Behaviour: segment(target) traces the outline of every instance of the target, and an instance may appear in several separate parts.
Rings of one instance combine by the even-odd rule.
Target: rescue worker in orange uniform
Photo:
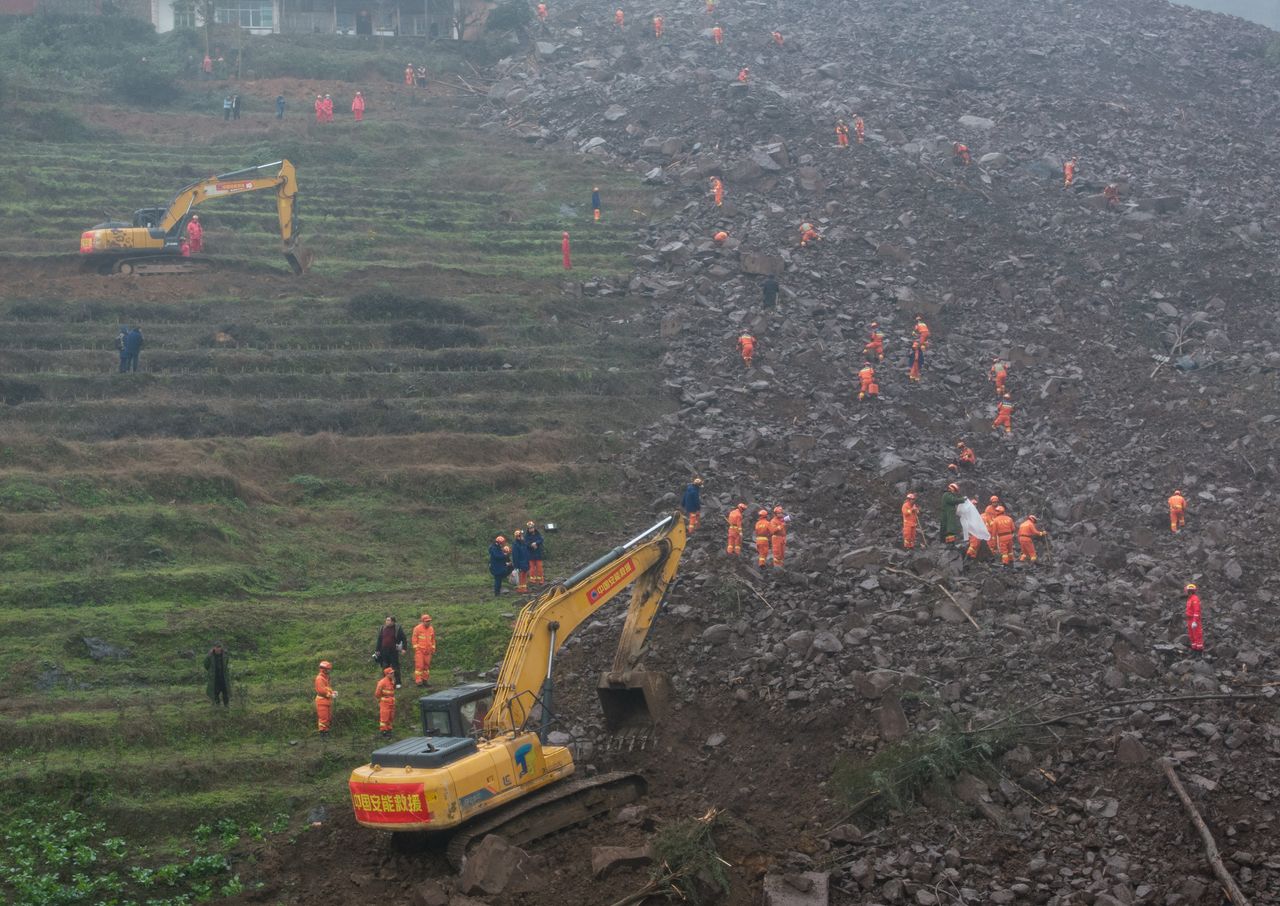
[[[723,30],[721,26],[717,25],[713,27],[711,35],[715,45],[720,46],[723,42]]]
[[[971,152],[967,145],[960,142],[953,142],[953,159],[955,163],[966,166],[970,165],[971,161]]]
[[[1186,500],[1180,489],[1175,489],[1172,495],[1168,499],[1171,532],[1176,533],[1185,526],[1185,518]]]
[[[624,28],[625,18],[625,12],[620,8],[616,10],[614,18],[615,26],[619,29]]]
[[[800,239],[800,243],[801,247],[805,247],[809,242],[818,241],[820,236],[817,230],[811,222],[803,222],[799,228],[801,234]]]
[[[567,270],[572,268],[570,234],[566,231],[562,233],[562,240],[561,244],[563,268]]]
[[[192,253],[200,253],[204,250],[203,241],[203,229],[200,223],[198,215],[193,214],[187,226],[187,234],[190,244]]]
[[[849,147],[849,128],[841,118],[835,126],[835,131],[838,147],[845,148]]]
[[[863,120],[859,115],[854,120],[854,129],[857,143],[860,144],[864,143],[865,131],[865,124]]]
[[[727,514],[728,529],[727,554],[736,556],[741,554],[742,530],[743,518],[748,506],[745,502],[741,502]]]
[[[996,417],[992,424],[992,429],[996,428],[1003,427],[1006,434],[1012,434],[1011,415],[1014,410],[1014,406],[1011,401],[1009,394],[1005,393],[998,404]]]
[[[989,505],[982,511],[981,516],[990,536],[987,542],[989,550],[993,556],[998,553],[998,545],[994,530],[994,520],[997,514],[996,510],[1000,505],[1000,501],[999,497],[994,495],[989,498]]]
[[[992,521],[992,533],[996,539],[1002,563],[1006,565],[1011,564],[1013,557],[1013,546],[1015,530],[1013,518],[1007,515],[1003,506],[997,506],[995,516]]]
[[[391,738],[396,708],[394,677],[394,668],[388,667],[383,670],[383,676],[377,684],[374,695],[379,707],[379,729],[383,738]]]
[[[780,47],[784,46],[784,38],[781,32],[775,30],[771,34],[772,40],[775,46]]]
[[[663,18],[661,15],[653,17],[653,25],[655,37],[657,39],[662,39],[664,25]]]
[[[1005,385],[1008,374],[1008,365],[999,359],[994,360],[989,372],[989,380],[994,381],[996,395],[1002,397],[1006,392]]]
[[[724,194],[724,189],[722,181],[717,177],[710,177],[710,186],[716,206],[722,206]]]
[[[884,336],[879,330],[878,322],[873,321],[870,326],[870,330],[869,339],[863,350],[865,356],[869,356],[872,352],[877,356],[878,361],[884,361]]]
[[[972,449],[962,440],[956,442],[957,458],[958,462],[965,465],[976,465],[976,455]]]
[[[1018,527],[1017,536],[1020,553],[1019,560],[1033,563],[1037,562],[1037,552],[1035,547],[1034,538],[1043,537],[1048,533],[1038,529],[1037,520],[1034,515],[1029,515]]]
[[[738,338],[737,344],[745,365],[751,368],[755,344],[755,340],[753,336],[745,333]]]
[[[914,549],[919,522],[920,511],[916,501],[916,493],[908,493],[901,508],[903,545],[904,549]]]
[[[865,362],[858,374],[860,385],[860,390],[858,396],[859,401],[863,401],[869,396],[873,397],[878,397],[878,386],[875,382],[875,372],[873,367],[870,362]]]
[[[921,341],[916,340],[912,342],[910,353],[910,360],[909,380],[916,382],[920,382],[924,356],[924,349]]]
[[[1201,601],[1198,595],[1196,585],[1188,583],[1184,590],[1188,596],[1186,602],[1186,618],[1189,643],[1194,656],[1199,656],[1203,651],[1204,646]]]
[[[420,623],[415,627],[411,635],[411,640],[415,658],[414,680],[417,686],[421,687],[429,684],[429,677],[432,658],[436,650],[436,638],[431,616],[424,613],[421,617]]]
[[[749,68],[744,66],[740,70],[737,77],[737,81],[740,83],[747,83],[749,79]]]
[[[927,350],[929,344],[930,334],[930,329],[924,321],[921,315],[916,315],[916,323],[913,329],[916,339],[921,343],[921,348]]]
[[[1113,208],[1118,206],[1120,201],[1119,186],[1113,183],[1107,185],[1102,192],[1109,208]]]
[[[1075,174],[1078,164],[1078,158],[1073,158],[1065,162],[1063,166],[1064,182],[1064,188],[1070,188],[1074,181]]]
[[[757,514],[757,519],[754,526],[754,533],[758,558],[758,566],[762,568],[766,566],[770,552],[771,540],[771,524],[768,511],[764,509],[760,509]]]
[[[319,664],[319,671],[314,680],[315,698],[315,705],[317,716],[318,732],[323,735],[327,735],[331,728],[333,701],[336,697],[336,693],[332,687],[330,679],[332,664],[326,660],[321,660]]]
[[[415,76],[413,64],[407,64],[404,73],[404,83],[406,86],[413,87],[415,83]]]
[[[362,92],[357,91],[351,105],[351,110],[357,123],[362,121],[366,105]]]
[[[787,528],[789,517],[785,516],[783,507],[778,505],[773,508],[773,516],[770,522],[770,526],[772,549],[772,565],[780,569],[784,564],[786,544]]]
[[[718,245],[722,245],[729,237],[728,233],[722,230],[716,232],[712,237],[714,242]]]
[[[539,3],[536,8],[537,17],[541,23],[546,24],[548,17],[548,10],[545,3]]]

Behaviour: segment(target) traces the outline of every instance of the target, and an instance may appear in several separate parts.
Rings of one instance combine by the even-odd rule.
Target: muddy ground
[[[534,889],[479,898],[488,903],[611,903],[645,883],[643,867],[592,880],[590,846],[643,844],[660,823],[723,808],[720,853],[732,864],[729,904],[762,902],[765,875],[813,871],[834,903],[1192,904],[1222,902],[1201,846],[1156,762],[1173,758],[1241,886],[1256,904],[1280,900],[1275,631],[1277,430],[1277,142],[1271,126],[1280,96],[1280,72],[1267,53],[1273,34],[1242,22],[1152,2],[739,4],[725,0],[716,14],[665,10],[666,36],[657,42],[637,9],[621,34],[601,4],[557,3],[541,46],[493,72],[491,130],[514,129],[532,141],[605,155],[646,178],[659,205],[681,212],[638,235],[633,313],[669,342],[655,390],[680,400],[680,412],[636,433],[636,451],[618,463],[648,511],[670,510],[691,475],[704,475],[706,508],[648,662],[672,672],[680,700],[647,749],[611,753],[590,688],[608,659],[617,615],[578,634],[560,665],[564,724],[593,769],[639,769],[652,785],[642,810],[530,846],[542,863]],[[262,853],[265,902],[465,902],[438,857],[403,856],[340,813],[292,847]],[[904,813],[852,813],[831,782],[837,759],[865,760],[911,733],[997,724],[1019,730],[1010,750]],[[973,445],[979,462],[959,475],[966,495],[999,495],[1018,520],[1034,512],[1050,535],[1039,564],[967,563],[939,538],[937,514],[957,439]],[[724,554],[721,518],[736,502],[785,506],[793,518],[785,570]],[[855,376],[872,319],[889,338],[879,401],[857,403]],[[986,372],[995,358],[1010,362],[1014,433],[991,431],[995,400]],[[1182,586],[1197,582],[1205,605],[1206,653],[1193,658],[1186,642]],[[908,490],[920,495],[927,545],[901,551],[898,508]],[[922,382],[907,381],[905,355],[916,313],[933,328]],[[1188,529],[1170,534],[1164,500],[1178,486],[1190,499]],[[762,310],[756,270],[780,268],[780,306]],[[837,149],[835,120],[865,118],[866,143]],[[733,346],[744,330],[760,341],[754,368],[745,369]],[[724,178],[727,204],[717,210],[706,191],[710,175]],[[815,221],[822,240],[799,249],[798,224]],[[793,886],[768,902],[826,902]],[[1064,189],[1061,164],[1078,156],[1076,185]],[[972,148],[972,166],[952,162],[954,141]],[[727,37],[718,51],[705,31],[718,21]],[[1100,192],[1114,182],[1121,201],[1109,207]]]

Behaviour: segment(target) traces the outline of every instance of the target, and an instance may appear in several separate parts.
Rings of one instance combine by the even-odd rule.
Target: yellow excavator
[[[613,731],[650,727],[663,711],[671,690],[666,676],[639,668],[646,640],[678,568],[687,539],[684,518],[677,512],[530,600],[518,616],[496,683],[472,683],[419,699],[424,735],[401,740],[374,751],[370,763],[353,770],[348,781],[356,821],[366,827],[395,832],[452,832],[446,852],[451,862],[459,868],[471,841],[497,831],[517,846],[639,798],[647,786],[639,775],[622,772],[575,778],[572,754],[566,746],[547,744],[548,731],[555,718],[553,672],[556,651],[581,624],[627,588],[634,586],[612,669],[605,673],[597,686],[607,725]]]
[[[181,257],[182,237],[193,208],[204,202],[249,192],[275,189],[279,226],[285,257],[295,274],[302,274],[311,263],[311,256],[298,246],[297,184],[295,167],[287,159],[202,179],[181,189],[165,207],[143,208],[134,212],[132,223],[109,221],[82,232],[80,252],[87,266],[101,273],[138,274],[185,273],[197,269],[190,258]],[[274,175],[266,172],[278,167]]]

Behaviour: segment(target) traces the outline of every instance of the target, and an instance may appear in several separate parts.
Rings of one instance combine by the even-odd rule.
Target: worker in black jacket
[[[374,657],[382,668],[392,667],[394,671],[395,687],[401,689],[401,678],[399,656],[406,650],[407,640],[402,628],[398,625],[394,616],[387,616],[378,633]]]

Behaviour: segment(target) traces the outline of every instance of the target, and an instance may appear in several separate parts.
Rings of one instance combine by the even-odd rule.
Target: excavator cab
[[[493,702],[495,683],[490,682],[466,684],[423,696],[418,700],[423,727],[423,735],[429,737],[476,737],[483,730],[484,720]]]
[[[637,669],[620,674],[606,672],[602,675],[597,690],[607,728],[612,733],[628,730],[649,729],[665,715],[672,692],[670,680],[666,674]]]
[[[162,223],[165,213],[165,209],[157,207],[139,209],[133,213],[133,226],[155,230]]]

